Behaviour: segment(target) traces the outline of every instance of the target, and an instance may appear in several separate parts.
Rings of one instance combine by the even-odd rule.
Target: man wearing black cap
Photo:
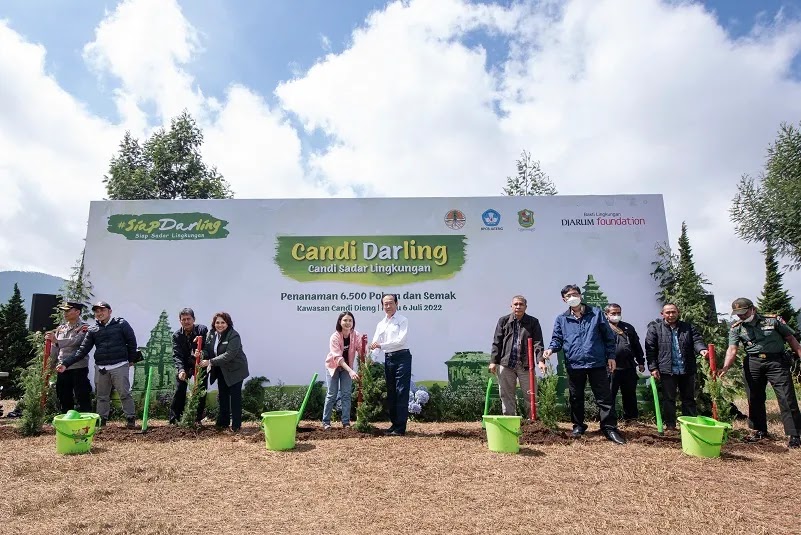
[[[766,388],[768,382],[773,386],[780,409],[785,432],[789,437],[788,448],[801,448],[801,417],[790,370],[790,364],[784,354],[785,342],[789,344],[794,353],[801,358],[801,346],[795,338],[792,330],[779,316],[759,314],[750,299],[738,298],[732,304],[732,313],[739,319],[732,324],[729,334],[729,343],[724,364],[718,375],[723,376],[735,361],[739,342],[744,345],[750,378],[749,399],[749,415],[754,431],[746,440],[752,442],[757,442],[767,437],[766,396]]]
[[[58,308],[63,311],[64,322],[53,331],[46,333],[45,339],[52,342],[50,365],[52,370],[62,364],[65,358],[74,354],[85,338],[88,326],[81,318],[84,304],[65,300]],[[91,412],[91,386],[88,376],[88,356],[79,360],[57,375],[56,384],[56,391],[61,411],[65,413],[75,408],[76,398],[79,412]]]
[[[59,375],[76,362],[86,357],[93,347],[95,348],[94,358],[95,362],[95,385],[97,397],[97,412],[101,418],[101,425],[105,424],[110,412],[110,398],[112,387],[118,392],[129,430],[135,428],[135,406],[130,390],[129,366],[137,360],[137,345],[133,328],[121,317],[111,317],[112,307],[106,302],[100,301],[92,307],[97,324],[88,329],[87,334],[80,346],[74,354],[64,359],[57,369]]]

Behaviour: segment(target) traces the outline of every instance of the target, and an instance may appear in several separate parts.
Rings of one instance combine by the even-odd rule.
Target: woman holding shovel
[[[249,376],[248,364],[246,356],[243,350],[239,333],[233,329],[233,322],[230,315],[226,312],[219,312],[214,315],[212,322],[213,329],[209,332],[203,350],[196,350],[195,355],[201,358],[199,366],[208,368],[212,385],[219,378],[218,391],[219,412],[216,423],[217,429],[227,429],[230,421],[232,432],[238,432],[241,427],[242,417],[242,386],[244,379]]]
[[[353,369],[361,340],[362,335],[355,329],[355,318],[351,312],[346,311],[340,314],[337,320],[335,331],[330,338],[330,349],[325,362],[326,367],[330,380],[323,412],[323,425],[326,430],[331,428],[331,415],[338,393],[341,395],[342,417],[342,427],[350,427],[351,399],[352,382],[359,379],[358,375]]]

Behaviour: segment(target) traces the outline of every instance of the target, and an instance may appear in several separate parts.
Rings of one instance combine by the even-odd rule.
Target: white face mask
[[[615,323],[619,323],[622,317],[621,315],[610,315],[608,318],[610,322]]]
[[[574,307],[578,306],[581,302],[581,298],[577,296],[571,296],[565,301],[568,306],[570,307]]]
[[[755,318],[755,314],[751,314],[748,318],[744,319],[743,321],[747,323],[753,322]]]

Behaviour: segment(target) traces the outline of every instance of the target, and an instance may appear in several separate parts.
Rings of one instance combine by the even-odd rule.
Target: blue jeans
[[[345,425],[349,424],[351,411],[351,400],[352,380],[348,372],[343,367],[338,367],[330,379],[323,412],[323,424],[330,425],[332,411],[336,401],[338,393],[341,393],[342,419],[342,424]]]
[[[407,350],[403,350],[391,355],[385,355],[385,376],[387,387],[387,399],[391,426],[390,430],[405,434],[408,417],[409,394],[411,377],[412,354]]]

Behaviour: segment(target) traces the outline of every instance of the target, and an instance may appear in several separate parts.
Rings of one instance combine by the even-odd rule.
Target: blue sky
[[[758,246],[738,241],[726,214],[741,174],[758,174],[780,123],[801,121],[801,4],[796,0],[708,0],[701,5],[671,0],[535,0],[471,2],[467,0],[350,1],[164,0],[6,0],[0,5],[0,179],[5,189],[0,204],[0,270],[17,268],[66,275],[81,246],[89,200],[105,196],[101,179],[125,129],[141,139],[186,107],[198,120],[205,134],[204,157],[219,168],[239,198],[347,196],[405,196],[498,195],[522,149],[530,151],[564,194],[661,193],[665,198],[669,230],[675,239],[682,221],[688,222],[699,268],[711,279],[721,300],[758,293],[761,276],[742,276],[764,270]],[[801,297],[801,273],[786,276],[791,292]],[[721,259],[738,257],[738,270]]]
[[[266,95],[279,83],[307,69],[328,52],[339,53],[348,45],[352,33],[370,13],[385,6],[387,2],[382,0],[328,1],[318,0],[267,1],[253,0],[197,0],[181,4],[184,14],[200,33],[203,51],[191,65],[193,73],[205,94],[220,98],[228,85],[234,81],[259,89]],[[114,8],[115,3],[107,0],[6,0],[0,4],[0,19],[7,19],[16,31],[47,48],[47,69],[65,89],[89,105],[95,113],[111,120],[119,119],[107,87],[99,86],[83,61],[82,50],[104,13]],[[758,21],[773,19],[780,11],[790,18],[799,18],[801,7],[798,2],[782,0],[707,0],[700,3],[716,14],[719,23],[734,37],[746,35]],[[496,66],[506,59],[508,51],[506,39],[479,30],[463,39],[469,45],[480,44],[486,48],[489,65]],[[801,76],[801,58],[796,58],[793,70]],[[327,38],[330,49],[324,49],[323,37]],[[506,0],[498,4],[511,5],[511,1]]]

